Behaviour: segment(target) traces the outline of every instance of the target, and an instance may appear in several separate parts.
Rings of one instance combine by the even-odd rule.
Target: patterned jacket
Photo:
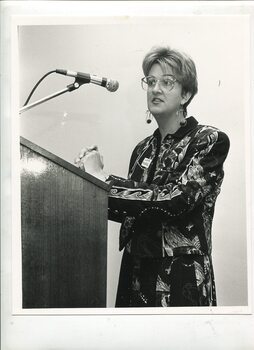
[[[180,128],[175,134],[169,134],[162,140],[158,129],[150,136],[141,141],[135,148],[131,156],[128,180],[112,175],[110,176],[111,184],[109,199],[109,219],[122,223],[120,234],[120,250],[126,246],[129,252],[140,257],[159,257],[185,255],[185,254],[210,255],[212,247],[211,233],[215,202],[220,190],[224,175],[223,164],[227,156],[229,148],[229,140],[226,134],[213,127],[200,125],[193,116],[187,119],[187,125]]]

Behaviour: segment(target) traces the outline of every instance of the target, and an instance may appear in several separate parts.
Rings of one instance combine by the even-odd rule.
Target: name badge
[[[141,165],[143,165],[141,166],[147,169],[150,165],[152,161],[152,160],[148,158],[144,158],[144,159]]]

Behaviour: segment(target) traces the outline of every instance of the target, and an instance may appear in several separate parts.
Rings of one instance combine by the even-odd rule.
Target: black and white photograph
[[[110,2],[99,2],[103,13],[90,3],[80,5],[80,15],[50,16],[13,16],[11,25],[11,60],[4,66],[7,71],[11,66],[10,87],[11,114],[2,123],[6,131],[3,141],[9,143],[10,196],[5,192],[10,213],[3,221],[8,229],[2,230],[2,266],[7,267],[3,287],[9,291],[8,302],[3,310],[9,323],[4,327],[7,349],[33,349],[37,336],[44,331],[49,335],[47,320],[57,328],[54,344],[44,339],[41,349],[100,349],[99,338],[109,341],[114,326],[124,332],[124,322],[130,317],[137,324],[136,335],[141,329],[139,318],[148,329],[161,317],[158,327],[165,330],[164,317],[169,327],[173,327],[173,348],[183,349],[194,336],[195,329],[204,319],[204,334],[216,338],[226,337],[226,349],[249,349],[250,338],[233,340],[232,329],[236,329],[240,319],[247,319],[252,314],[251,207],[251,59],[251,17],[239,11],[198,12],[193,1],[193,10],[185,11],[169,2],[158,2],[163,7],[156,13],[155,2],[128,2],[129,10],[119,4],[110,12]],[[166,339],[156,345],[156,340],[136,341],[132,338],[128,348],[168,349]],[[25,344],[21,329],[28,323],[39,323],[35,336]],[[189,327],[190,335],[179,345],[174,345],[183,330]],[[68,322],[81,338],[71,344]],[[108,331],[96,340],[91,336],[108,324]],[[223,323],[231,317],[233,325],[222,335]],[[117,336],[111,348],[126,348],[127,342],[121,347]],[[207,349],[220,348],[215,338]],[[6,335],[19,333],[20,343]],[[142,4],[150,6],[150,11],[139,12]],[[203,349],[204,343],[193,343],[193,347]],[[10,324],[15,324],[16,330],[10,331]],[[97,321],[100,329],[94,330]],[[83,334],[84,325],[88,330]]]
[[[82,25],[23,25],[18,27],[20,78],[20,99],[23,103],[20,112],[21,160],[21,215],[23,308],[105,307],[247,306],[247,233],[246,229],[245,156],[241,151],[245,141],[246,54],[248,49],[245,37],[246,22],[242,17],[204,18],[141,18],[137,19],[99,20]],[[26,100],[35,84],[45,73],[49,73],[37,87],[30,99]],[[53,99],[40,101],[49,95]],[[236,45],[238,50],[231,57]],[[62,95],[54,96],[59,90]]]

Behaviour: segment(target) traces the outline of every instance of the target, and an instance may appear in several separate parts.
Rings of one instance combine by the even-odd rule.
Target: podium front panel
[[[21,207],[22,263],[23,308],[65,308],[106,307],[107,237],[107,191],[82,177],[76,173],[36,152],[32,149],[21,144]]]

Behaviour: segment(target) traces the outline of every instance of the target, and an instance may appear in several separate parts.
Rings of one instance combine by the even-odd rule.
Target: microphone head
[[[107,79],[106,88],[107,90],[111,92],[115,92],[118,89],[119,85],[118,81],[109,79]]]

